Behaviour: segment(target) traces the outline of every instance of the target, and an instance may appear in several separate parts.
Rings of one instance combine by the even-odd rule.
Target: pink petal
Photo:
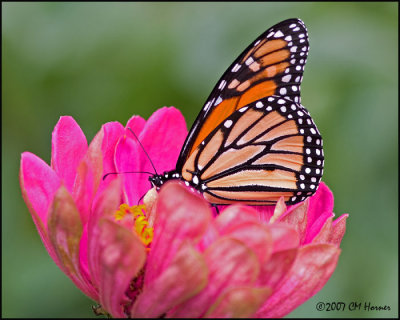
[[[303,244],[311,243],[311,242],[315,243],[315,241],[322,242],[328,239],[330,234],[330,229],[332,222],[332,217],[334,216],[332,212],[327,211],[323,213],[321,213],[317,218],[316,216],[312,225],[308,224],[306,234],[305,240],[304,240]],[[319,239],[320,240],[315,240],[315,239],[318,235]]]
[[[45,162],[35,155],[29,152],[24,152],[21,156],[20,179],[21,187],[25,201],[36,223],[43,224],[45,229],[47,228],[47,218],[49,209],[55,193],[60,185],[60,180],[56,174]]]
[[[186,123],[180,111],[172,107],[169,108],[165,107],[154,112],[147,122],[139,136],[139,138],[150,159],[149,159],[142,149],[138,150],[137,156],[139,157],[139,166],[136,170],[141,171],[154,172],[155,170],[159,173],[175,169],[178,158],[185,139],[187,135]],[[147,175],[138,176],[139,182],[138,192],[141,196],[148,191],[150,186]],[[155,168],[152,167],[151,160]]]
[[[147,122],[139,137],[145,149],[151,158],[155,167],[159,173],[174,169],[179,155],[185,139],[187,135],[187,131],[185,119],[179,110],[173,107],[168,108],[164,107],[154,112]],[[141,170],[146,171],[154,171],[149,161],[145,155],[141,152]]]
[[[267,301],[265,305],[257,312],[256,316],[261,317],[283,317],[319,291],[325,284],[335,269],[338,259],[340,251],[336,246],[329,244],[311,244],[303,247],[299,248],[297,257],[291,269],[287,274],[285,278]]]
[[[333,222],[332,227],[331,234],[329,240],[329,242],[339,247],[343,237],[346,230],[346,222],[348,215],[349,214],[343,214],[337,219]]]
[[[142,117],[135,115],[128,120],[128,121],[126,125],[126,128],[130,128],[136,135],[138,138],[146,123],[146,119],[145,121]]]
[[[283,215],[279,221],[287,223],[291,225],[296,229],[299,234],[300,238],[300,243],[303,243],[306,235],[306,231],[308,219],[307,215],[308,205],[309,203],[307,198],[305,201],[295,205],[291,206],[287,212]]]
[[[82,234],[82,226],[79,214],[72,198],[65,187],[61,186],[56,193],[54,199],[53,204],[48,219],[48,229],[50,241],[55,249],[58,258],[61,263],[61,268],[71,279],[77,286],[81,290],[92,299],[96,299],[97,295],[95,290],[80,273],[79,248],[80,239]]]
[[[310,226],[314,224],[314,222],[318,217],[324,213],[329,212],[333,212],[333,207],[334,203],[333,194],[323,181],[321,182],[316,192],[313,196],[309,198],[309,205],[307,219]]]
[[[275,252],[299,247],[300,242],[299,235],[294,226],[279,222],[269,225],[269,229],[273,240],[273,252]]]
[[[332,217],[331,217],[327,219],[317,235],[312,239],[312,243],[316,244],[317,243],[328,243],[331,235],[332,227]]]
[[[273,215],[269,221],[269,223],[273,223],[278,220],[279,220],[282,215],[288,210],[284,201],[284,197],[282,196],[281,196],[276,204]]]
[[[72,192],[73,186],[75,181],[77,168],[79,164],[86,152],[88,147],[85,135],[84,134],[79,126],[73,118],[69,116],[62,116],[54,128],[52,135],[52,149],[51,166],[57,174],[63,181],[68,191]]]
[[[108,174],[106,173],[116,172],[115,161],[114,156],[115,158],[115,153],[116,145],[119,139],[124,133],[124,129],[122,125],[118,122],[110,122],[103,125],[102,128],[104,135],[101,148],[103,156],[103,175]]]
[[[20,177],[20,184],[23,198],[30,212],[39,234],[47,251],[57,265],[61,268],[61,264],[56,254],[48,236],[47,229],[47,219],[50,207],[52,203],[55,194],[60,185],[60,180],[53,170],[42,160],[35,155],[29,152],[25,152],[21,154]]]
[[[185,242],[177,252],[170,265],[166,268],[162,274],[147,286],[144,287],[142,294],[138,297],[132,310],[131,317],[137,317],[156,318],[161,316],[174,307],[195,295],[203,289],[207,283],[208,269],[203,257],[198,251],[194,249],[190,243]]]
[[[144,265],[146,258],[146,250],[143,244],[135,234],[116,223],[107,219],[102,219],[99,223],[99,259],[98,261],[101,281],[99,289],[101,306],[106,310],[114,317],[126,317],[123,306],[128,300],[125,293],[132,279],[137,275]]]
[[[292,249],[284,250],[273,253],[268,261],[262,264],[261,267],[260,275],[256,283],[261,286],[267,286],[275,290],[275,289],[281,282],[285,277],[289,271],[292,267],[295,260],[297,256],[297,248]]]
[[[112,180],[99,196],[93,205],[93,209],[88,221],[88,241],[87,246],[88,258],[88,265],[92,281],[95,287],[99,287],[101,281],[100,270],[99,257],[101,253],[100,250],[100,232],[99,221],[104,217],[112,217],[113,213],[117,210],[121,202],[121,192],[120,179],[118,178]]]
[[[80,213],[81,219],[83,224],[86,224],[90,213],[93,199],[102,180],[103,176],[103,162],[102,145],[104,136],[104,132],[102,128],[96,135],[90,144],[84,159],[80,163],[77,169],[77,175],[73,190],[73,197]]]
[[[208,203],[201,197],[193,193],[180,183],[175,181],[169,181],[161,189],[157,204],[157,216],[154,228],[154,236],[151,249],[147,263],[149,267],[146,272],[145,281],[146,285],[153,281],[168,267],[182,243],[188,239],[191,243],[196,244],[204,233],[211,219],[211,214]]]
[[[228,290],[216,301],[206,313],[205,317],[210,318],[242,318],[251,317],[259,308],[272,292],[271,288],[265,287],[240,287]]]
[[[268,260],[272,252],[273,248],[273,243],[272,236],[268,228],[260,223],[254,222],[246,222],[236,226],[224,230],[220,235],[227,235],[232,238],[238,239],[244,243],[255,252],[258,258],[260,263],[262,263]]]
[[[249,222],[258,222],[260,221],[258,217],[258,212],[253,208],[249,206],[237,205],[231,205],[224,209],[220,214],[215,220],[215,225],[217,229],[222,234],[224,231],[236,226],[240,226],[242,223]]]
[[[181,304],[168,316],[173,317],[183,317],[187,318],[194,317],[200,317],[207,311],[220,295],[228,290],[237,286],[247,286],[253,284],[257,278],[259,273],[260,267],[258,259],[252,250],[238,240],[227,237],[222,237],[213,244],[203,253],[209,268],[209,281],[207,287],[197,295]]]
[[[130,205],[137,205],[137,202],[142,195],[142,193],[148,190],[150,186],[150,182],[148,180],[142,187],[140,184],[142,180],[141,176],[148,177],[147,175],[136,173],[125,173],[128,172],[136,172],[140,171],[139,167],[140,167],[139,161],[140,159],[139,154],[141,150],[138,142],[127,137],[127,131],[126,134],[120,138],[116,146],[115,161],[117,172],[125,172],[122,176],[124,187],[124,202]]]

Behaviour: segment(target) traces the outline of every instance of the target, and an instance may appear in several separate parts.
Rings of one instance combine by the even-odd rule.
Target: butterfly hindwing
[[[195,121],[186,139],[177,164],[177,170],[181,169],[185,162],[203,140],[221,123],[229,116],[241,108],[257,100],[274,95],[279,95],[300,104],[300,87],[309,47],[307,30],[303,22],[298,19],[288,19],[270,28],[255,40],[232,64],[217,83]]]
[[[182,170],[182,177],[203,192],[204,197],[210,202],[216,204],[225,204],[235,202],[242,202],[248,204],[275,204],[279,197],[284,196],[286,204],[292,204],[302,201],[316,191],[323,172],[324,157],[322,147],[322,139],[316,126],[305,108],[300,104],[289,99],[278,96],[271,96],[253,102],[239,109],[229,116],[208,135],[199,145],[187,160]]]

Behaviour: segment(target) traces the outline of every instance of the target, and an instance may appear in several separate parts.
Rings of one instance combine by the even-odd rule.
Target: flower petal
[[[258,222],[260,221],[258,217],[258,212],[253,208],[249,206],[239,205],[231,205],[224,209],[220,214],[215,220],[215,225],[218,231],[222,233],[226,230],[232,227],[239,226],[243,223],[252,221],[253,222]]]
[[[225,229],[221,235],[228,235],[233,238],[237,239],[241,241],[251,248],[256,254],[258,258],[260,263],[262,263],[268,260],[272,252],[273,248],[273,243],[272,236],[268,228],[260,223],[254,222],[245,222],[240,225]]]
[[[25,152],[21,154],[20,175],[20,184],[23,198],[30,212],[39,234],[47,251],[57,265],[61,268],[61,264],[49,239],[47,231],[47,219],[50,207],[52,203],[55,194],[60,185],[60,180],[53,170],[41,159],[35,155],[29,152]]]
[[[305,201],[295,205],[291,206],[287,212],[283,215],[279,221],[287,223],[295,227],[295,228],[299,234],[300,238],[300,243],[303,243],[306,235],[307,222],[308,222],[307,218],[308,206],[309,203],[307,198]]]
[[[136,172],[140,171],[139,159],[140,161],[139,153],[142,152],[137,141],[127,137],[128,133],[126,132],[119,140],[116,147],[115,156],[116,171],[121,173],[128,172]],[[141,185],[141,176],[148,177],[148,175],[135,173],[129,174],[127,173],[122,175],[122,179],[124,187],[124,202],[129,204],[130,206],[137,205],[137,202],[142,195],[142,191],[149,189],[150,185],[148,180],[145,185]]]
[[[211,214],[208,203],[201,197],[193,193],[180,183],[175,181],[169,181],[161,189],[157,203],[157,214],[154,231],[154,236],[152,244],[152,248],[148,257],[147,265],[149,266],[146,272],[145,279],[145,284],[148,284],[156,278],[168,267],[180,246],[183,241],[188,240],[195,244],[200,240],[200,238],[204,233],[211,219]]]
[[[284,278],[288,272],[292,267],[297,255],[297,247],[292,249],[284,250],[273,253],[268,261],[262,264],[261,267],[260,275],[256,283],[261,286],[267,286],[275,290],[275,289],[280,283]]]
[[[343,237],[346,230],[346,222],[348,215],[349,214],[343,214],[333,222],[332,227],[331,234],[329,240],[329,242],[339,247]]]
[[[98,261],[101,281],[99,289],[101,306],[106,310],[114,317],[126,317],[123,307],[123,303],[128,301],[125,293],[129,286],[131,280],[137,275],[144,265],[146,258],[146,249],[140,240],[135,234],[116,223],[107,219],[101,219],[99,227],[99,259]]]
[[[73,197],[80,213],[80,216],[83,224],[86,224],[89,217],[93,199],[102,180],[103,174],[103,161],[102,146],[104,135],[103,128],[96,135],[90,144],[84,159],[80,163],[77,169],[77,175],[73,190]]]
[[[101,281],[100,270],[99,257],[101,253],[99,241],[100,241],[100,232],[99,221],[104,217],[110,217],[117,210],[121,200],[121,192],[120,179],[117,177],[116,179],[112,180],[99,196],[94,203],[92,211],[88,221],[88,241],[87,245],[88,259],[88,265],[92,281],[95,287],[99,287]]]
[[[80,265],[79,254],[80,240],[82,233],[82,225],[80,219],[79,213],[71,196],[65,187],[62,185],[56,192],[51,210],[48,219],[48,229],[50,241],[55,249],[58,258],[61,263],[61,268],[71,279],[77,286],[81,290],[92,299],[96,299],[97,295],[94,288],[90,284],[80,273]]]
[[[273,252],[275,252],[299,247],[300,242],[299,235],[294,227],[285,223],[278,222],[270,225],[269,228],[270,232],[272,236],[273,242]]]
[[[144,148],[152,159],[154,165],[158,172],[168,171],[174,169],[183,144],[187,134],[186,122],[183,116],[179,110],[173,107],[165,107],[155,111],[148,120],[139,137]],[[144,153],[141,153],[141,171],[154,171],[149,161]]]
[[[329,244],[310,244],[303,247],[299,248],[297,257],[291,269],[287,274],[285,278],[267,301],[265,305],[257,312],[256,317],[271,317],[275,318],[284,316],[318,292],[325,284],[332,274],[336,266],[340,252],[340,249],[333,245]]]
[[[88,146],[86,138],[83,132],[74,119],[70,116],[61,116],[54,129],[52,135],[52,146],[51,167],[64,182],[64,184],[69,192],[73,192],[72,191],[76,176],[77,168],[80,162],[86,153]]]
[[[245,286],[252,285],[258,277],[260,266],[257,257],[253,251],[240,241],[229,237],[222,237],[215,242],[204,252],[204,256],[207,262],[209,269],[209,281],[207,287],[197,295],[181,304],[170,314],[167,315],[170,317],[183,317],[187,318],[194,317],[200,317],[207,311],[220,295],[231,288],[238,286]]]
[[[317,191],[313,196],[309,198],[309,204],[308,213],[307,217],[309,226],[313,225],[315,220],[321,215],[326,212],[330,213],[333,212],[333,207],[334,203],[333,194],[323,181],[321,182],[318,187]]]
[[[272,290],[267,287],[241,287],[228,290],[221,296],[218,299],[210,308],[205,315],[206,318],[242,318],[251,317],[255,313],[271,294]]]
[[[130,128],[139,138],[139,136],[143,129],[146,123],[146,119],[145,121],[141,116],[135,115],[134,115],[127,121],[126,128]]]
[[[328,243],[328,241],[329,241],[332,229],[332,217],[331,217],[327,219],[317,235],[313,238],[311,242],[315,244],[318,243]]]
[[[162,274],[147,286],[144,287],[142,294],[138,297],[132,310],[131,317],[137,317],[156,318],[161,316],[174,307],[179,304],[190,298],[202,290],[207,284],[208,269],[203,257],[190,243],[184,242],[169,265]]]
[[[108,174],[106,173],[116,172],[115,161],[115,151],[116,145],[119,139],[124,133],[124,129],[122,125],[118,122],[110,122],[102,125],[102,130],[104,134],[101,148],[103,156],[103,175]]]
[[[41,159],[35,155],[29,152],[24,152],[21,156],[20,179],[21,187],[25,202],[30,210],[35,222],[38,223],[43,224],[44,228],[47,229],[47,218],[50,206],[53,200],[55,193],[60,185],[60,180],[54,171]]]

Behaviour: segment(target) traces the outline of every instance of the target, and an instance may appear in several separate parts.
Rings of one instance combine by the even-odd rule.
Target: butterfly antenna
[[[117,174],[135,173],[142,173],[146,174],[153,175],[153,173],[145,171],[130,171],[126,172],[114,172],[108,173],[103,176],[103,180],[105,180],[107,176]]]
[[[129,126],[128,129],[129,130],[130,130],[137,140],[142,148],[144,152],[148,158],[156,174],[158,175],[158,173],[151,159],[143,146],[137,136],[134,132]]]

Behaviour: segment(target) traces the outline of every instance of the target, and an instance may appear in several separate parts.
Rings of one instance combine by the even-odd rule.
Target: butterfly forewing
[[[190,156],[183,167],[182,174],[184,179],[199,187],[208,201],[215,204],[226,204],[234,202],[240,202],[248,204],[275,204],[282,195],[288,205],[302,201],[316,191],[323,172],[324,157],[322,147],[322,139],[316,126],[306,110],[302,105],[289,99],[278,96],[271,96],[255,101],[236,111],[215,128]]]
[[[268,96],[279,95],[300,104],[300,87],[309,47],[307,30],[303,22],[298,19],[288,19],[270,28],[255,40],[232,64],[226,71],[213,90],[195,121],[188,135],[177,163],[177,171],[181,170],[185,162],[213,130],[228,117],[241,108],[253,102]]]

